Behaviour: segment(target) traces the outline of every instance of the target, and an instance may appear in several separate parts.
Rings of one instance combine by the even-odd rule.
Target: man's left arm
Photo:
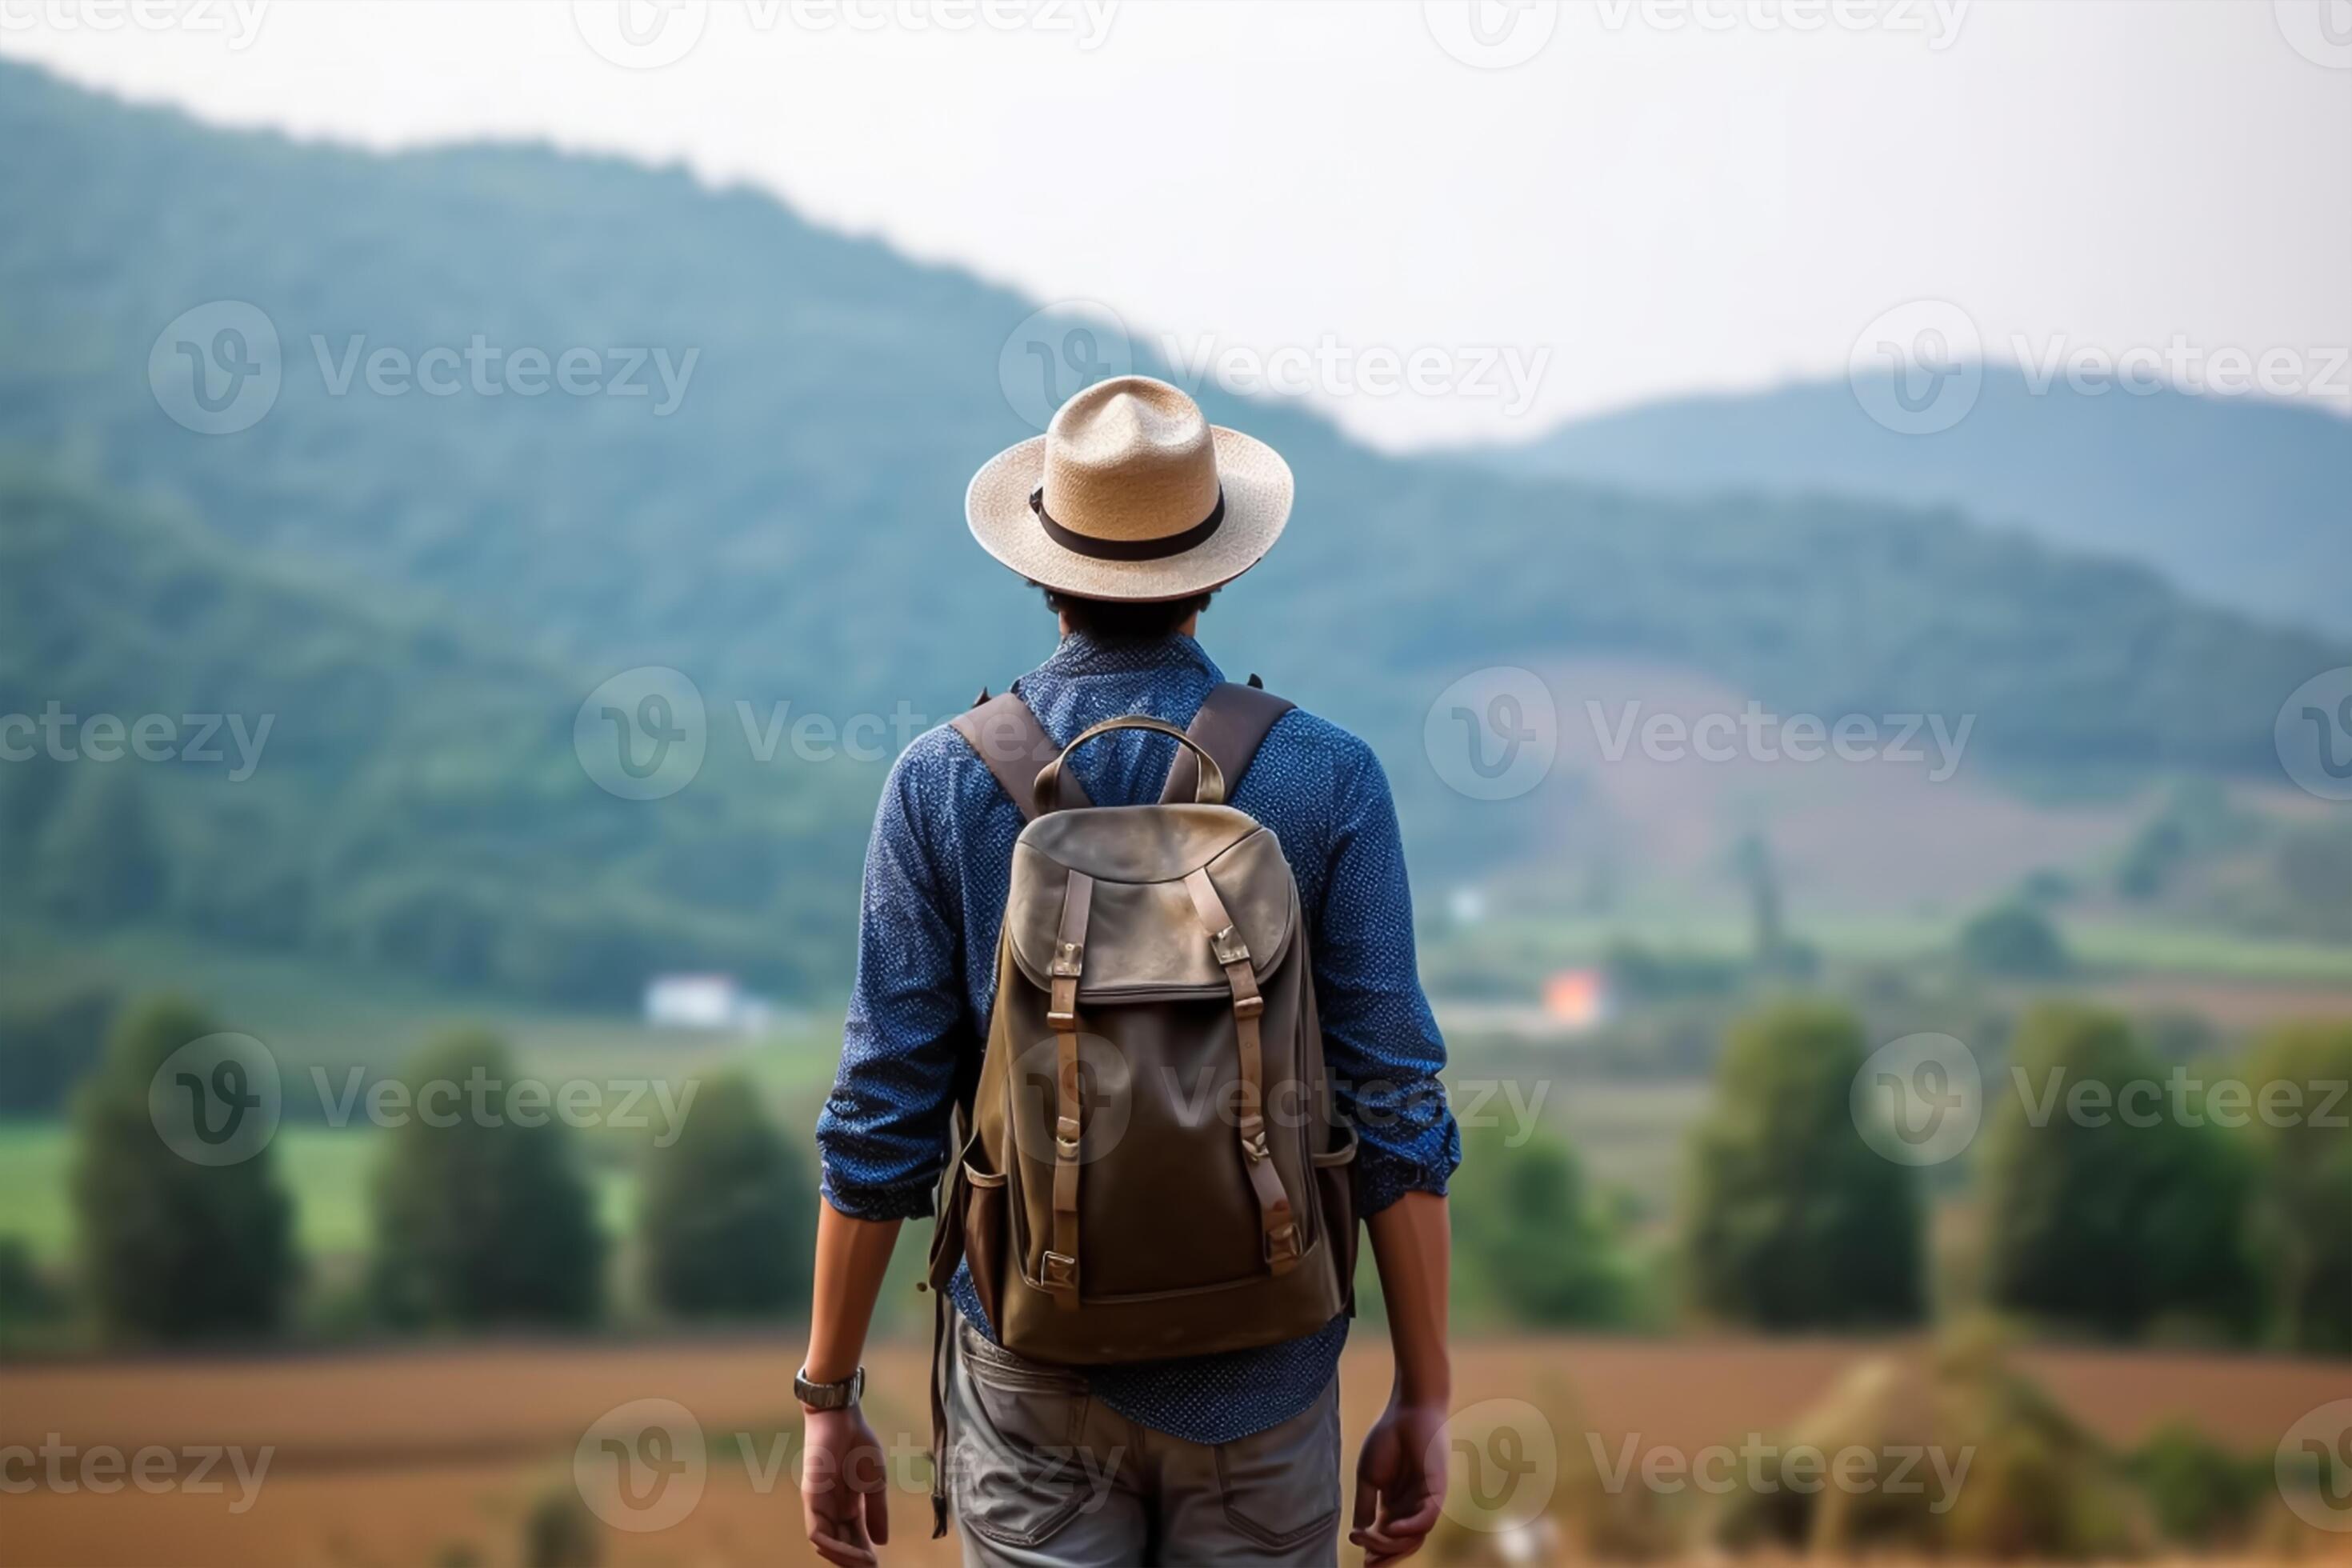
[[[1335,1104],[1360,1136],[1358,1184],[1388,1313],[1397,1373],[1388,1407],[1367,1436],[1359,1464],[1351,1539],[1375,1565],[1412,1554],[1435,1523],[1445,1490],[1443,1458],[1428,1462],[1452,1399],[1445,1325],[1450,1248],[1445,1186],[1461,1156],[1459,1134],[1440,1079],[1445,1049],[1418,979],[1410,893],[1392,797],[1376,758],[1358,742],[1354,766],[1345,771],[1313,948],[1318,1005]]]

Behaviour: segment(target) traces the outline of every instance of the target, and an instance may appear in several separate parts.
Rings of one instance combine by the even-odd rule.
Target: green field
[[[109,986],[125,994],[170,991],[202,1002],[225,1028],[259,1037],[286,1065],[395,1064],[433,1035],[460,1026],[484,1026],[502,1035],[529,1058],[627,1062],[641,1075],[649,1062],[678,1063],[681,1070],[703,1070],[714,1057],[740,1052],[744,1043],[730,1037],[650,1028],[625,1013],[562,1010],[513,1000],[495,993],[454,993],[366,967],[250,952],[149,932],[65,935],[13,922],[0,929],[0,994],[84,983]],[[789,1060],[810,1037],[825,1037],[841,1007],[830,999],[806,1014],[785,1013],[770,1045],[781,1041]],[[836,1038],[824,1048],[824,1076],[828,1076]]]
[[[2251,937],[2221,931],[2106,919],[2069,918],[2061,911],[2054,920],[2076,963],[2089,974],[2116,976],[2155,972],[2196,978],[2352,985],[2352,946],[2315,942]],[[1580,918],[1503,918],[1434,937],[1426,944],[1434,958],[1457,943],[1473,946],[1491,964],[1535,977],[1558,967],[1599,963],[1617,943],[1633,942],[1666,954],[1736,959],[1752,951],[1752,933],[1745,917],[1731,913],[1656,914]],[[1793,922],[1790,934],[1815,946],[1830,960],[1864,963],[1940,962],[1950,957],[1962,922],[1948,917],[1892,915],[1811,917]]]
[[[298,1244],[309,1258],[331,1258],[360,1253],[368,1243],[368,1184],[383,1140],[383,1133],[290,1126],[282,1130],[270,1146],[280,1166],[282,1183],[296,1205]],[[0,1125],[0,1236],[22,1237],[43,1263],[63,1262],[72,1253],[73,1220],[70,1197],[71,1133],[63,1122]],[[603,1218],[609,1234],[625,1234],[634,1211],[636,1179],[628,1166],[599,1163],[592,1169]]]

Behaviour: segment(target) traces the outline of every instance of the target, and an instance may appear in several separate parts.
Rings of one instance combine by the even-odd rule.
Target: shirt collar
[[[1064,637],[1053,656],[1035,673],[1052,678],[1071,678],[1108,674],[1136,673],[1151,669],[1192,669],[1207,675],[1213,682],[1223,680],[1223,674],[1194,637],[1181,634],[1146,639],[1112,639],[1076,631]]]

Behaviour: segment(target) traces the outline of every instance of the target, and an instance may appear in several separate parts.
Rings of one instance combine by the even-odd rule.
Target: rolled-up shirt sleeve
[[[856,966],[835,1082],[819,1117],[816,1132],[824,1199],[852,1217],[879,1220],[924,1216],[932,1210],[934,1183],[942,1165],[960,1058],[969,1040],[968,1012],[961,984],[960,914],[948,906],[947,886],[924,836],[929,820],[917,748],[910,748],[893,768],[883,792],[865,863]]]
[[[1363,1213],[1376,1214],[1410,1190],[1443,1194],[1462,1156],[1459,1132],[1439,1075],[1445,1065],[1445,1048],[1418,977],[1410,891],[1394,804],[1385,774],[1370,749],[1358,741],[1339,781],[1338,807],[1319,915],[1312,930],[1318,1012],[1335,1103],[1360,1133],[1359,1193]]]

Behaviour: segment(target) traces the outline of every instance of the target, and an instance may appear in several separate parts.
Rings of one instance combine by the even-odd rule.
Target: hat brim
[[[1061,545],[1047,536],[1029,503],[1043,479],[1045,437],[1036,437],[1003,451],[979,469],[967,489],[966,508],[969,529],[982,548],[1006,567],[1046,587],[1085,598],[1150,602],[1188,597],[1218,587],[1244,573],[1268,552],[1286,524],[1294,495],[1293,476],[1283,458],[1265,443],[1227,427],[1210,427],[1224,501],[1224,519],[1208,540],[1179,553],[1151,560],[1117,560],[1094,557]]]

